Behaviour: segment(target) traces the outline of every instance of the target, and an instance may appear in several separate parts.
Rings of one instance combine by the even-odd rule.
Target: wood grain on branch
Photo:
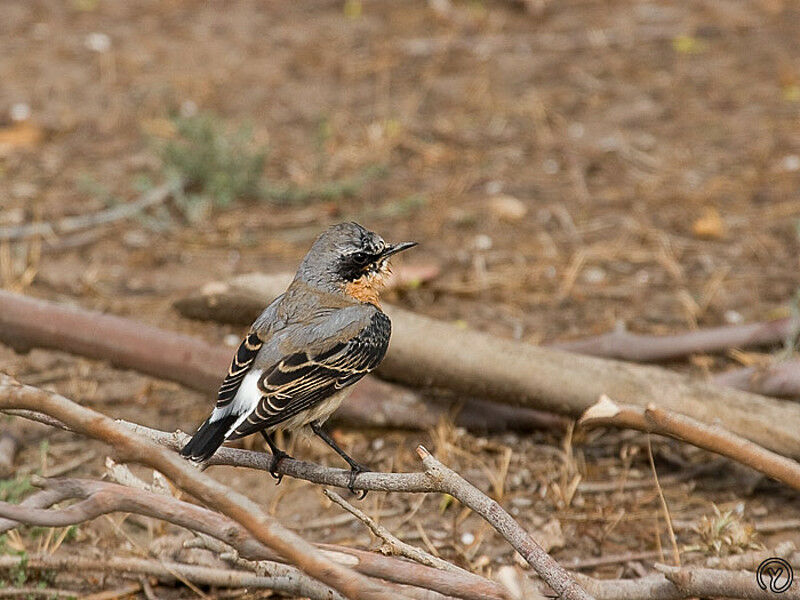
[[[394,306],[384,306],[393,323],[393,333],[389,351],[378,371],[382,376],[411,385],[441,387],[465,395],[476,396],[577,417],[605,393],[621,402],[643,407],[652,402],[704,422],[719,421],[724,427],[765,447],[788,456],[800,457],[800,406],[729,388],[654,366],[633,364],[570,353],[499,338],[412,313]],[[257,295],[265,304],[284,290],[265,279],[237,284],[237,291]]]
[[[125,460],[146,465],[159,471],[169,478],[179,487],[242,525],[254,537],[277,552],[309,575],[349,597],[384,599],[405,597],[397,590],[369,579],[328,559],[318,549],[262,511],[258,505],[241,494],[221,484],[203,473],[173,452],[135,433],[128,428],[99,413],[76,404],[60,395],[20,384],[7,375],[0,374],[0,409],[18,409],[39,411],[57,420],[76,432],[109,443]]]
[[[621,405],[604,396],[600,401],[588,409],[577,423],[583,427],[594,427],[608,425],[624,427],[671,437],[716,453],[748,466],[795,489],[800,491],[800,463],[770,451],[719,426],[702,423],[690,418],[664,409],[652,404],[643,409],[637,406]]]
[[[130,369],[152,376],[177,382],[197,391],[215,395],[230,362],[233,350],[220,346],[213,346],[196,338],[146,325],[129,319],[52,303],[0,290],[0,341],[20,351],[36,347],[55,349],[109,362],[118,367]],[[563,429],[567,425],[563,418],[532,409],[515,410],[474,399],[467,400],[455,408],[425,401],[413,392],[368,376],[354,388],[347,401],[336,413],[335,418],[368,426],[425,429],[433,427],[444,417],[454,416],[457,425],[480,431],[526,431],[548,427]]]

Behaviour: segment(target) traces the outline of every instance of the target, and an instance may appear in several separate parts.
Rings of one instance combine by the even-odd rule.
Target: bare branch
[[[721,571],[713,569],[685,567],[672,567],[664,565],[657,565],[658,570],[686,596],[737,598],[749,600],[774,600],[777,595],[782,599],[795,600],[800,600],[800,581],[795,580],[788,589],[779,594],[769,589],[764,590],[760,589],[756,581],[755,573],[744,571]]]
[[[795,489],[800,491],[800,463],[772,452],[726,430],[720,426],[708,425],[687,417],[650,404],[644,409],[639,407],[617,404],[605,395],[600,401],[586,411],[579,421],[579,425],[586,427],[594,427],[606,425],[631,428],[674,438],[732,459],[778,480]]]
[[[432,492],[449,494],[481,516],[501,534],[525,559],[560,597],[566,600],[589,597],[577,586],[568,573],[539,546],[521,526],[495,501],[491,499],[439,462],[421,446],[417,450],[426,471],[414,473],[383,473],[367,472],[359,474],[354,487],[361,490],[407,492]],[[329,486],[349,488],[350,470],[328,468],[287,458],[280,462],[278,470],[282,474]],[[223,447],[209,460],[209,464],[223,464],[241,466],[269,471],[271,456],[267,453],[249,451]],[[131,428],[137,433],[169,448],[178,449],[185,442],[186,436],[182,432],[168,433],[136,425],[117,423],[120,429]],[[170,473],[152,464],[148,463],[166,475]],[[36,407],[44,412],[53,413],[45,407]],[[26,404],[23,408],[30,410],[31,404]],[[0,409],[4,405],[0,399]],[[219,505],[211,505],[220,510]]]
[[[41,411],[58,420],[78,433],[101,440],[111,445],[126,460],[147,465],[161,472],[181,488],[239,523],[261,542],[275,550],[308,574],[349,597],[380,598],[403,597],[400,593],[331,561],[316,548],[263,512],[259,506],[241,494],[223,485],[199,471],[174,453],[132,432],[124,426],[94,411],[80,406],[57,394],[22,385],[6,375],[0,374],[0,409],[20,409]]]
[[[427,475],[439,492],[443,492],[452,496],[481,516],[503,536],[553,590],[559,598],[567,600],[587,599],[592,597],[581,589],[569,573],[562,567],[494,500],[484,494],[456,473],[438,461],[423,446],[418,446],[417,452],[421,459]]]
[[[113,223],[131,217],[148,208],[164,202],[170,197],[178,184],[166,184],[147,191],[138,199],[103,210],[77,216],[66,217],[55,223],[29,223],[24,225],[0,227],[0,241],[24,239],[37,236],[48,237],[76,232],[82,230]]]
[[[218,513],[167,495],[107,482],[79,479],[50,479],[34,478],[33,483],[46,489],[29,497],[20,505],[0,502],[0,516],[8,518],[0,520],[0,532],[16,527],[21,523],[43,526],[68,525],[81,523],[111,512],[131,513],[167,521],[199,534],[212,537],[235,549],[240,557],[254,561],[284,561],[278,554],[256,540],[238,523]],[[507,600],[507,594],[501,586],[468,572],[448,573],[382,555],[330,544],[317,544],[327,557],[369,576],[425,588],[450,596],[455,596],[469,600]],[[80,499],[78,503],[63,509],[46,509],[56,503],[70,498]]]
[[[797,332],[800,327],[800,318],[784,318],[772,321],[701,329],[677,334],[656,336],[631,333],[623,326],[602,335],[548,344],[549,347],[587,355],[637,362],[654,362],[677,359],[695,353],[705,353],[722,351],[731,348],[744,348],[778,343]]]
[[[714,377],[715,383],[774,397],[800,399],[800,360],[793,359],[775,363],[764,368],[752,367],[745,367],[721,373]]]
[[[227,588],[248,588],[269,589],[291,595],[307,597],[317,600],[345,600],[344,596],[295,569],[281,565],[277,573],[264,576],[242,571],[207,567],[162,560],[151,560],[132,557],[118,557],[101,560],[83,558],[72,555],[34,555],[32,556],[0,556],[0,569],[11,569],[23,566],[28,569],[39,570],[68,570],[72,572],[86,571],[109,572],[150,575],[165,581],[175,581],[177,577],[195,584]]]
[[[448,562],[400,540],[387,529],[379,524],[365,513],[345,500],[340,495],[326,489],[322,492],[333,502],[354,516],[360,521],[377,537],[383,541],[391,554],[402,556],[424,565],[457,573],[467,573],[467,572]]]

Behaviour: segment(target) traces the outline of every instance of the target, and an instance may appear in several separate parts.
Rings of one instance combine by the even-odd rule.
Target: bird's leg
[[[261,433],[269,447],[272,454],[272,458],[269,471],[272,477],[276,479],[276,485],[281,482],[283,475],[277,472],[277,470],[280,463],[284,458],[291,458],[287,453],[277,447],[270,434],[263,430],[262,429]]]
[[[317,422],[311,424],[312,431],[318,436],[346,461],[351,468],[348,489],[354,494],[356,493],[354,487],[356,477],[359,473],[371,471],[369,468],[357,462],[353,459],[342,449],[338,445],[328,432]],[[364,499],[369,490],[362,490],[362,493],[358,499]]]

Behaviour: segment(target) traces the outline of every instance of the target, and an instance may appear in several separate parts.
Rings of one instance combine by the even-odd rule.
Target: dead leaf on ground
[[[5,156],[18,149],[30,148],[39,144],[44,139],[44,133],[41,127],[29,121],[23,121],[0,128],[0,156]]]
[[[726,230],[725,225],[718,211],[714,208],[707,208],[702,216],[694,221],[692,225],[692,232],[695,237],[702,239],[720,239],[725,236]]]

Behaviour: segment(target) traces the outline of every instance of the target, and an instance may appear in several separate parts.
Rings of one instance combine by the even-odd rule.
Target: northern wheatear
[[[393,254],[415,246],[415,241],[389,245],[378,235],[355,223],[342,223],[331,227],[318,237],[301,263],[294,279],[285,293],[273,301],[256,320],[239,347],[219,391],[216,407],[181,451],[181,455],[197,462],[208,460],[224,441],[261,432],[273,454],[270,472],[279,482],[278,464],[287,454],[275,445],[271,434],[277,430],[293,430],[308,426],[351,466],[350,488],[352,492],[356,474],[368,470],[348,456],[321,426],[341,403],[349,387],[377,367],[385,355],[391,334],[391,321],[380,309],[379,294],[389,273],[388,260]]]

